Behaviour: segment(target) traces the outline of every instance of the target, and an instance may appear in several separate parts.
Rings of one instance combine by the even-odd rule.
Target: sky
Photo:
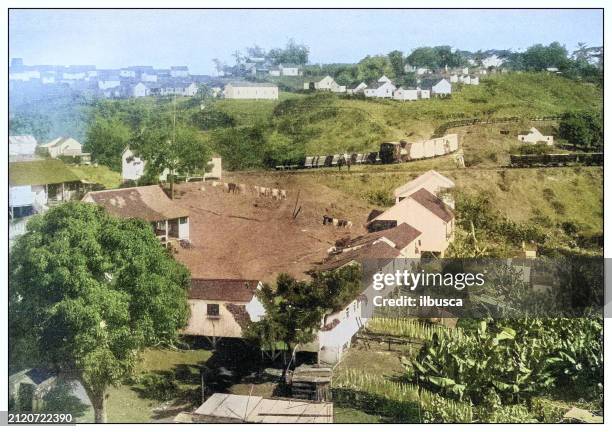
[[[291,38],[310,47],[310,63],[354,63],[367,55],[384,54],[396,49],[407,53],[419,46],[449,45],[463,50],[506,49],[520,50],[537,43],[547,44],[558,41],[572,51],[580,41],[592,46],[603,46],[602,10],[559,9],[535,10],[270,10],[13,10],[9,13],[9,57],[22,57],[25,65],[44,64],[64,65],[75,64],[92,64],[100,68],[118,68],[133,65],[148,65],[164,69],[174,65],[187,65],[194,74],[214,74],[214,57],[231,65],[233,52],[255,44],[266,49],[283,46]]]

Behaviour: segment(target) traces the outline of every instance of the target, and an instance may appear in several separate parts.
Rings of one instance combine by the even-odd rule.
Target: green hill
[[[437,126],[447,121],[464,118],[517,116],[523,118],[560,114],[568,110],[602,109],[602,90],[593,85],[570,80],[556,75],[541,73],[510,73],[483,78],[479,86],[462,85],[457,87],[451,98],[405,102],[390,100],[366,100],[324,93],[284,95],[278,102],[266,101],[243,101],[221,100],[215,102],[215,108],[235,118],[237,126],[245,128],[251,127],[256,123],[278,141],[279,135],[284,144],[278,150],[264,141],[252,143],[254,152],[258,152],[257,146],[263,146],[262,152],[282,161],[284,147],[291,147],[291,156],[301,156],[309,154],[326,154],[348,151],[362,152],[376,150],[379,143],[385,140],[429,138]]]

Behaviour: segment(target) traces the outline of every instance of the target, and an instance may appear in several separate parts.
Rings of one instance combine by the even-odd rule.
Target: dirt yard
[[[257,279],[268,282],[273,281],[278,273],[286,272],[300,278],[305,277],[304,272],[323,259],[335,240],[349,235],[356,236],[365,233],[364,225],[370,208],[354,198],[321,184],[314,183],[302,176],[280,175],[242,174],[222,179],[225,181],[246,184],[246,193],[229,194],[221,186],[213,187],[212,182],[177,184],[175,198],[177,203],[190,211],[190,234],[192,248],[186,249],[179,247],[177,258],[189,267],[193,277],[218,278],[238,278]],[[287,191],[287,200],[276,200],[270,197],[257,197],[253,185],[283,189]],[[351,229],[321,224],[324,213],[339,219],[350,220],[353,224]],[[297,217],[292,218],[293,210],[301,207]]]

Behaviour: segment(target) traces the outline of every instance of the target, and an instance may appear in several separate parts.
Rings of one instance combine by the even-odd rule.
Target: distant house
[[[278,66],[274,66],[269,69],[269,74],[276,77],[281,76],[281,68]]]
[[[102,79],[98,80],[98,88],[101,90],[105,90],[115,88],[120,86],[121,84],[121,80],[117,77],[109,77]]]
[[[150,92],[150,91],[149,87],[142,82],[138,82],[138,83],[131,87],[131,96],[136,98],[149,96]]]
[[[424,188],[431,193],[437,196],[444,191],[455,187],[455,184],[452,180],[433,170],[430,170],[401,186],[397,187],[394,191],[394,196],[397,204],[398,203],[420,189]],[[448,201],[444,200],[449,207],[454,208],[454,203],[451,198]]]
[[[364,82],[362,82],[360,83],[352,89],[347,89],[347,93],[350,94],[356,94],[363,93],[366,88],[368,87],[366,83]]]
[[[496,55],[492,55],[483,59],[481,63],[482,63],[483,67],[487,68],[492,67],[492,68],[496,68],[500,67],[504,63],[504,59],[500,58]]]
[[[393,94],[393,98],[397,100],[418,100],[419,98],[419,90],[415,88],[407,89],[401,87],[397,89],[396,89]]]
[[[424,89],[418,88],[419,92],[420,99],[430,99],[431,97],[431,91],[427,89]]]
[[[369,230],[375,231],[381,228],[387,228],[405,223],[415,228],[421,232],[422,252],[429,252],[437,256],[444,257],[445,252],[449,245],[454,239],[455,217],[452,209],[439,198],[423,187],[417,191],[406,197],[368,223]]]
[[[110,214],[120,217],[141,219],[151,223],[152,227],[160,241],[164,244],[181,240],[189,240],[189,212],[168,198],[159,185],[137,187],[90,192],[83,197],[82,202],[102,205]]]
[[[31,135],[21,135],[17,136],[9,136],[9,144],[8,148],[9,152],[9,157],[18,156],[33,156],[35,153],[37,145],[37,140]]]
[[[431,71],[429,68],[423,67],[418,67],[420,68],[416,68],[416,75],[421,76],[421,75],[425,75],[431,73]]]
[[[174,96],[172,95],[191,97],[197,94],[198,88],[197,84],[191,81],[173,80],[167,80],[150,86],[150,94],[161,96]]]
[[[392,82],[388,81],[384,81],[370,84],[364,91],[366,97],[391,98],[392,98],[395,91],[396,87]]]
[[[135,156],[133,152],[127,147],[122,154],[122,173],[121,171],[123,181],[131,180],[136,181],[144,175],[145,163],[140,157]]]
[[[120,69],[119,74],[120,77],[123,78],[135,78],[136,76],[136,71],[131,69],[125,68],[127,69]]]
[[[207,337],[214,345],[220,338],[242,338],[244,328],[251,322],[259,321],[265,314],[265,308],[256,296],[257,292],[262,286],[261,282],[257,280],[229,279],[212,279],[192,278],[188,296],[188,301],[191,311],[190,318],[187,327],[181,332],[186,335]]]
[[[189,76],[189,71],[187,66],[172,66],[170,70],[170,76],[174,78],[185,78]]]
[[[302,75],[302,71],[300,66],[299,65],[289,64],[284,64],[279,65],[281,75],[284,76],[298,76]]]
[[[391,83],[392,81],[386,75],[382,75],[378,80],[379,83],[383,83],[387,82]]]
[[[151,71],[145,71],[141,73],[140,77],[141,81],[146,82],[157,82],[158,78],[157,74],[155,72]]]
[[[91,154],[82,152],[82,145],[76,139],[69,137],[58,137],[44,144],[41,144],[38,149],[52,158],[56,158],[62,156],[68,156],[81,157],[83,163],[89,163]]]
[[[239,82],[229,82],[224,89],[224,97],[227,99],[265,99],[274,100],[278,99],[278,88],[275,84],[269,83]]]
[[[522,142],[527,143],[534,144],[543,142],[552,147],[554,139],[553,136],[546,136],[541,133],[537,128],[533,127],[528,131],[518,135],[518,140]]]
[[[329,91],[337,93],[342,93],[346,92],[346,86],[341,86],[330,76],[328,75],[318,81],[312,82],[308,82],[304,83],[304,89],[311,89]]]
[[[458,83],[459,81],[459,76],[456,74],[452,74],[451,76],[450,74],[449,81],[452,83]]]
[[[442,79],[439,81],[431,87],[431,92],[435,95],[448,95],[452,93],[452,88],[451,84],[448,80],[444,79]]]

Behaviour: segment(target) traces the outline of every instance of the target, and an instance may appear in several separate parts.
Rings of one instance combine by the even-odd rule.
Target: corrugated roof
[[[91,192],[87,193],[82,201],[94,203],[102,206],[110,213],[116,216],[127,218],[137,218],[152,222],[189,216],[188,211],[182,208],[170,199],[158,185],[137,187]]]
[[[233,87],[276,87],[278,86],[272,83],[244,82],[231,82],[226,85],[230,85]]]
[[[336,269],[352,262],[360,262],[373,259],[388,259],[390,260],[398,257],[400,253],[400,250],[394,248],[387,243],[383,242],[379,242],[367,245],[357,249],[333,255],[323,263],[315,267],[314,271],[326,271]]]
[[[191,285],[188,295],[189,299],[221,301],[247,303],[252,300],[260,282],[257,280],[231,279],[210,279],[192,278]]]
[[[435,215],[446,222],[448,222],[454,218],[454,214],[448,206],[440,199],[422,187],[421,189],[409,196]]]
[[[348,243],[347,248],[355,247],[361,245],[372,243],[380,238],[384,237],[391,241],[395,244],[397,249],[402,249],[422,234],[419,230],[406,223],[402,223],[396,227],[384,230],[373,232],[356,238]]]
[[[54,159],[45,159],[41,160],[37,160],[9,163],[9,186],[39,185],[58,184],[60,183],[75,182],[80,180],[79,176],[60,160]]]

